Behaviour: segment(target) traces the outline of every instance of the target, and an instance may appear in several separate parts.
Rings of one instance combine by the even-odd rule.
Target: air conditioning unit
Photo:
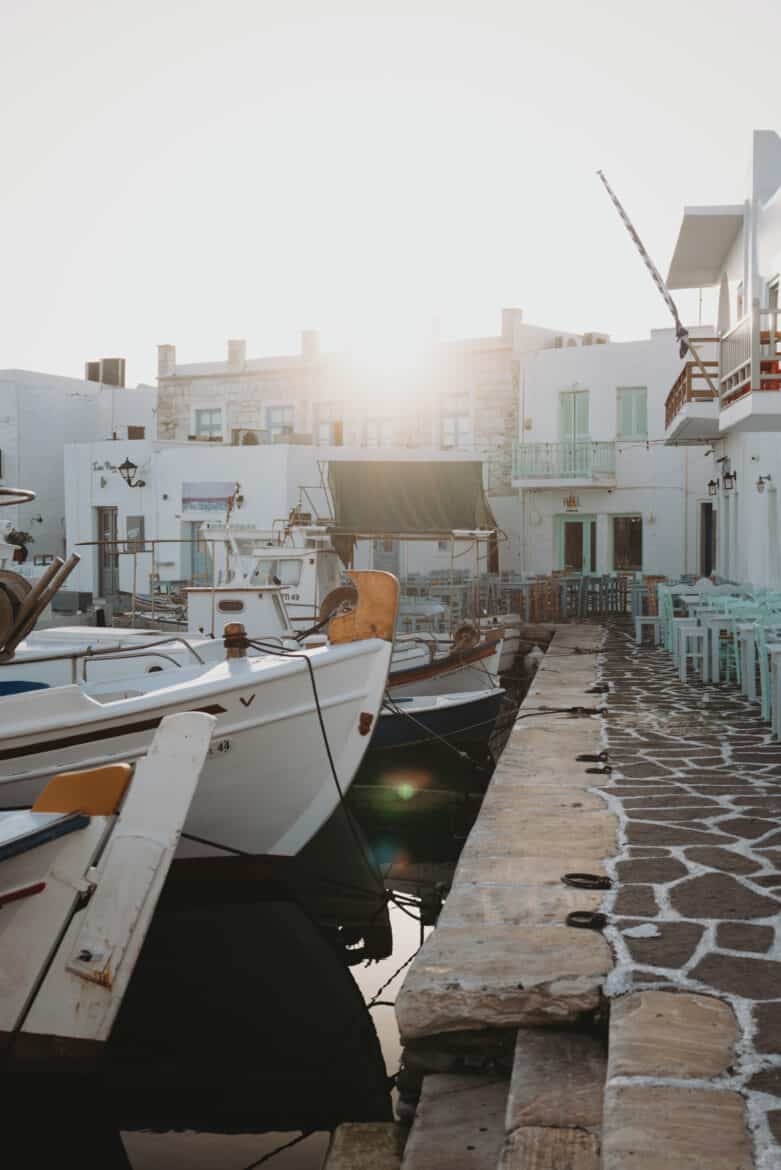
[[[556,335],[553,339],[552,344],[553,348],[562,348],[563,346],[564,340],[562,335]]]
[[[188,441],[199,442],[215,442],[222,443],[222,436],[214,435],[206,435],[188,434],[187,439]]]

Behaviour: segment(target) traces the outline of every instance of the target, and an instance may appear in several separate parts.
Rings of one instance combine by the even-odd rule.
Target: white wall
[[[323,503],[318,463],[334,460],[436,460],[441,462],[464,461],[463,453],[405,449],[359,450],[281,444],[231,447],[192,443],[140,442],[106,442],[68,445],[66,453],[68,551],[77,551],[83,560],[72,577],[72,587],[98,594],[97,550],[77,545],[97,538],[97,507],[118,508],[118,538],[126,538],[128,516],[145,516],[145,539],[182,538],[185,522],[224,521],[224,512],[184,511],[182,504],[182,485],[187,482],[238,482],[245,502],[233,513],[232,522],[270,529],[275,519],[284,519],[300,499],[300,487],[310,487],[315,511]],[[450,548],[440,551],[436,542],[409,542],[402,545],[400,572],[423,572],[450,566]],[[189,551],[174,544],[162,547],[157,556],[161,580],[176,581],[188,577]],[[143,488],[129,488],[116,470],[128,454],[138,466],[137,478],[146,482]],[[147,592],[151,554],[140,554],[137,559],[137,590]],[[130,591],[132,581],[132,556],[120,557],[120,589]],[[372,567],[371,542],[360,542],[355,567]]]
[[[63,473],[63,449],[66,444],[87,439],[105,439],[115,432],[124,436],[128,425],[145,426],[148,435],[152,432],[157,391],[153,387],[120,388],[74,379],[21,370],[0,370],[0,450],[2,454],[2,485],[35,490],[36,500],[31,504],[3,508],[0,514],[0,529],[10,524],[33,535],[34,543],[29,547],[30,561],[35,554],[61,555],[65,547],[65,491]]]
[[[612,571],[612,516],[637,514],[643,517],[643,572],[670,575],[699,571],[699,546],[696,538],[700,503],[708,501],[707,482],[714,472],[702,448],[664,447],[664,404],[682,365],[672,329],[653,331],[649,340],[540,351],[528,355],[522,360],[520,430],[520,442],[559,442],[559,391],[574,388],[589,390],[589,430],[592,441],[616,441],[616,483],[610,490],[603,485],[524,489],[520,503],[520,560],[522,572],[548,573],[557,566],[556,516],[566,514],[565,497],[572,493],[578,497],[578,515],[597,517],[597,572]],[[618,387],[646,386],[647,390],[648,441],[616,439]]]

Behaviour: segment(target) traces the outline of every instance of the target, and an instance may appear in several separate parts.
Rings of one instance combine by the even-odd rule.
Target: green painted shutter
[[[560,392],[559,399],[559,437],[562,442],[566,441],[572,438],[573,430],[573,396],[571,392]]]
[[[588,391],[575,392],[574,398],[575,400],[575,422],[576,438],[580,441],[584,441],[588,439],[589,435],[589,395]]]
[[[645,387],[619,387],[617,391],[617,437],[622,438],[647,438],[647,391]]]

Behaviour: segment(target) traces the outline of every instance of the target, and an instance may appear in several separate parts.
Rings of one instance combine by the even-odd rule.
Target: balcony
[[[686,362],[665,402],[665,438],[668,443],[688,445],[714,441],[719,435],[719,375],[718,338],[691,338],[703,366],[693,361]]]
[[[781,431],[781,338],[777,311],[755,309],[723,335],[721,342],[719,378],[720,390],[720,431]]]
[[[513,486],[522,488],[611,486],[615,485],[615,442],[583,440],[558,443],[515,443],[513,451]]]

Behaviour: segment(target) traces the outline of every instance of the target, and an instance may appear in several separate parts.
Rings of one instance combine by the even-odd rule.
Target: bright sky
[[[320,328],[323,348],[404,352],[422,341],[436,316],[446,337],[496,334],[501,306],[519,305],[530,322],[579,331],[596,328],[624,340],[668,324],[667,312],[594,173],[603,167],[664,275],[684,204],[740,201],[752,129],[781,127],[778,81],[781,9],[777,0],[657,0],[641,5],[620,0],[568,0],[532,4],[519,0],[133,0],[5,0],[0,19],[0,97],[2,276],[0,283],[0,365],[81,376],[85,359],[125,354],[130,384],[155,379],[157,343],[176,343],[179,362],[222,359],[227,337],[247,337],[249,355],[296,351],[301,328]],[[685,319],[696,322],[697,294],[678,295]]]

